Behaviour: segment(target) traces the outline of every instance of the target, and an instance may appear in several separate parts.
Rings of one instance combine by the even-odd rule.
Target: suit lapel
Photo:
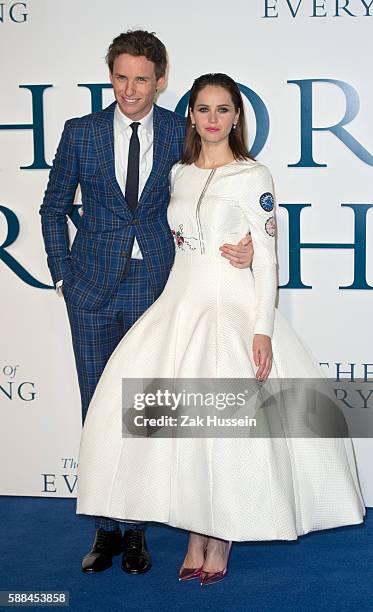
[[[139,201],[139,205],[146,200],[151,192],[160,176],[165,172],[166,167],[169,157],[169,151],[171,147],[171,128],[170,124],[162,115],[161,109],[156,105],[154,105],[153,118],[153,163],[151,172],[142,192]]]
[[[115,197],[113,208],[115,209],[116,214],[127,219],[130,212],[120,187],[116,179],[115,170],[114,139],[114,112],[116,104],[115,102],[104,111],[97,116],[95,130],[95,142],[97,155],[99,162],[100,168],[108,183]]]
[[[108,108],[97,115],[94,133],[96,150],[101,170],[107,181],[115,197],[113,206],[115,210],[116,214],[126,219],[132,214],[116,179],[115,170],[114,137],[114,111],[117,103],[113,102]],[[166,170],[170,150],[172,143],[172,131],[170,123],[164,117],[160,108],[154,104],[153,119],[153,163],[151,172],[142,192],[139,201],[139,206],[147,199],[158,180]]]

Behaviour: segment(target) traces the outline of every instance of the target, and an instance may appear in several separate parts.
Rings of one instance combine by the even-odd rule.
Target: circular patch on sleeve
[[[274,237],[276,234],[276,221],[274,216],[268,218],[265,224],[265,229],[267,233],[269,236]]]
[[[264,192],[260,197],[260,206],[267,212],[269,212],[273,210],[274,206],[274,199],[273,195],[269,192]]]

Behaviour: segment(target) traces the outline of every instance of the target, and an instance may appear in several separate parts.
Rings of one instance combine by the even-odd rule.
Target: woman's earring
[[[235,130],[237,126],[237,124],[233,124],[233,129]]]
[[[192,129],[195,129],[195,123],[192,123],[191,125]]]

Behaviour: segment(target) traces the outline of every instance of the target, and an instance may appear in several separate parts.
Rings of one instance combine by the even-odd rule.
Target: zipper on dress
[[[204,238],[201,225],[200,218],[200,208],[204,197],[209,186],[216,171],[216,168],[211,170],[211,171],[199,198],[196,209],[196,219],[199,238],[201,254],[205,254],[205,247]]]

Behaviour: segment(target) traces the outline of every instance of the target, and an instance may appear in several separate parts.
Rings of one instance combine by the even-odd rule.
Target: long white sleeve
[[[243,200],[242,204],[249,223],[253,243],[254,253],[252,267],[255,282],[256,302],[256,316],[254,330],[254,334],[262,334],[272,337],[277,289],[277,279],[276,234],[276,220],[274,191],[272,178],[268,168],[258,163],[248,171],[246,186],[242,196]]]

